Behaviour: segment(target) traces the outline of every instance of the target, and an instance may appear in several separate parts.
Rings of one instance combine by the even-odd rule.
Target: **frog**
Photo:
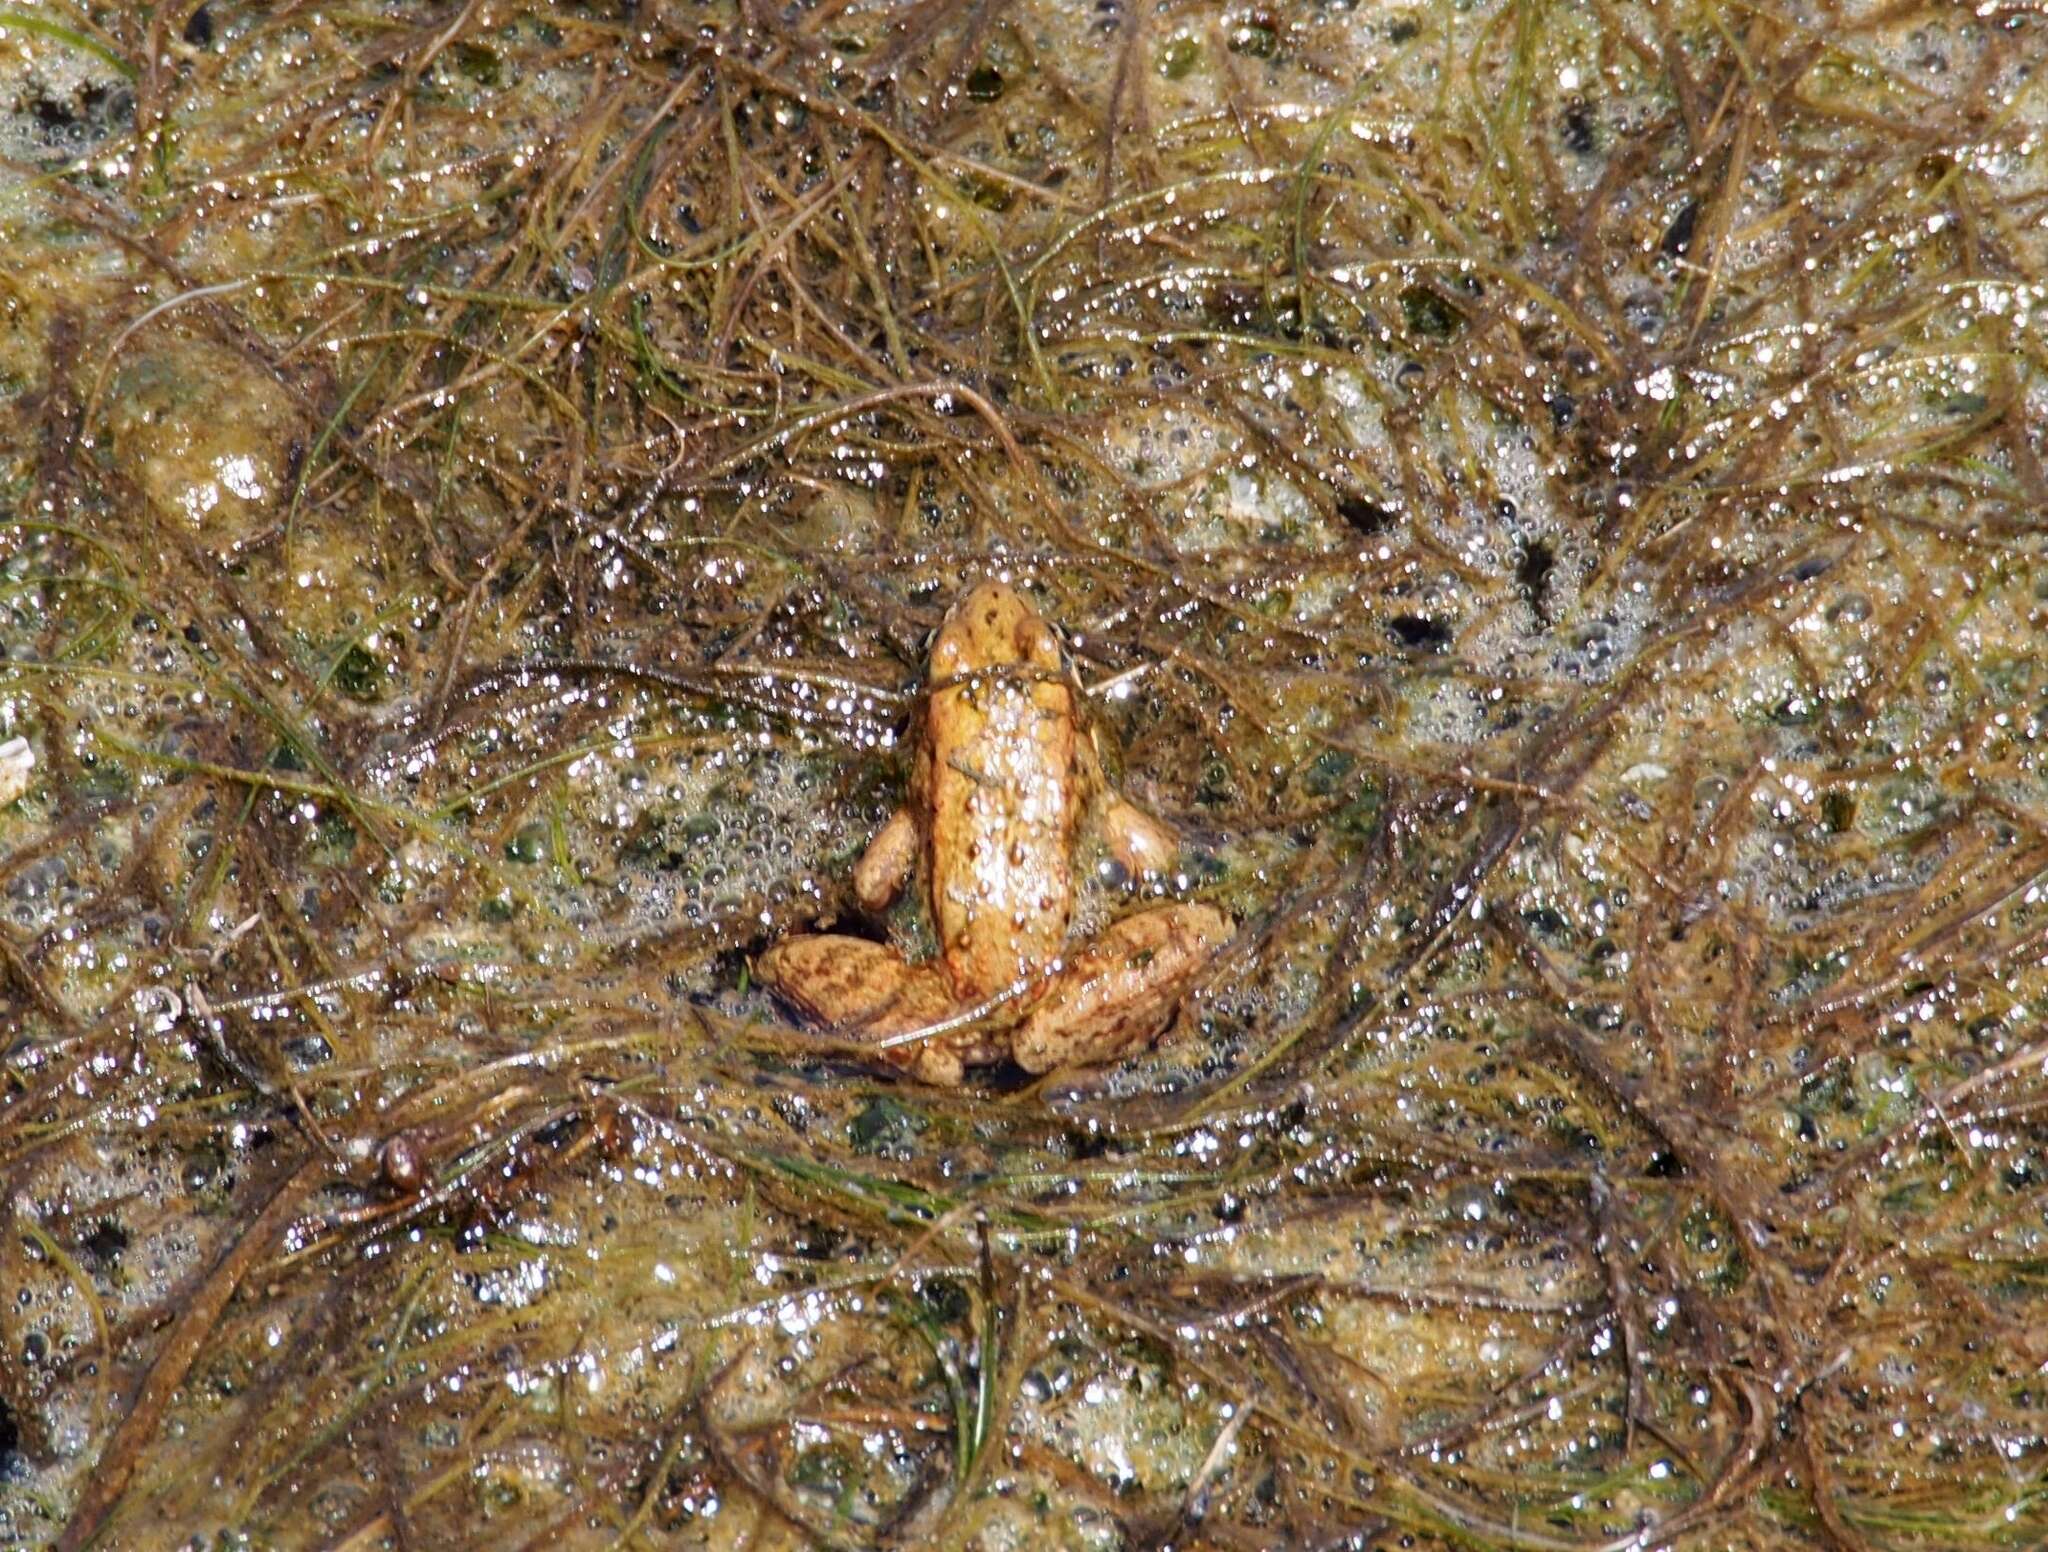
[[[1082,691],[1064,662],[1060,637],[1023,594],[1001,580],[981,582],[955,601],[930,642],[925,688],[913,715],[908,795],[863,850],[852,871],[852,893],[866,912],[881,914],[917,879],[938,951],[915,963],[893,946],[834,931],[786,935],[755,959],[756,975],[782,1002],[884,1066],[935,1086],[958,1086],[970,1070],[1011,1063],[1034,1075],[1101,1064],[1152,1043],[1172,1022],[1184,993],[1235,928],[1229,913],[1208,902],[1182,901],[1152,906],[1115,920],[1085,941],[1075,941],[1072,922],[1081,891],[1077,859],[1096,837],[1128,879],[1158,879],[1176,861],[1180,842],[1175,829],[1113,789],[1093,723],[1084,719]]]

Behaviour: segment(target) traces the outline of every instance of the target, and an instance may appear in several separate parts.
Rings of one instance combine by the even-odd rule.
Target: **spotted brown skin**
[[[786,1003],[887,1063],[934,1084],[959,1084],[970,1067],[1012,1059],[1032,1073],[1106,1061],[1154,1039],[1171,1019],[1180,993],[1233,928],[1224,912],[1204,904],[1169,905],[1125,917],[1085,944],[1069,943],[1075,899],[1074,855],[1084,824],[1098,831],[1130,875],[1157,873],[1172,861],[1177,844],[1171,829],[1109,790],[1052,630],[1023,597],[1001,583],[984,583],[956,602],[933,642],[927,691],[919,713],[908,802],[877,834],[854,869],[854,891],[867,910],[882,910],[916,873],[940,947],[930,962],[912,965],[892,948],[840,935],[793,935],[759,956],[757,973]]]

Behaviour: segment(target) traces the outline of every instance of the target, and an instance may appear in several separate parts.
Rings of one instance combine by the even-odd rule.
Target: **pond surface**
[[[0,4],[0,740],[25,740],[0,774],[0,1546],[168,1548],[2022,1548],[2048,1538],[2048,1034],[2048,335],[2048,30],[2021,4],[1215,3],[107,3]],[[1219,906],[1237,926],[1158,1045],[1099,1069],[912,1084],[803,1029],[753,981],[754,958],[786,932],[826,925],[930,953],[919,904],[862,913],[851,866],[903,794],[927,639],[954,597],[988,577],[1013,582],[1060,631],[1116,782],[1178,832],[1173,868],[1137,886],[1087,853],[1077,921],[1091,929],[1161,896]]]

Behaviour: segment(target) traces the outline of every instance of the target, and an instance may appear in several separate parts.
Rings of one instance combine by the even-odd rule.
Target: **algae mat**
[[[153,1548],[2026,1548],[2043,1542],[2048,1288],[2048,662],[2048,69],[2033,7],[1506,0],[1222,6],[1171,1],[31,3],[0,7],[0,1544]],[[1161,895],[1220,905],[1238,926],[1157,1048],[1092,1071],[912,1085],[799,1028],[751,979],[766,944],[819,923],[929,952],[919,906],[862,914],[850,866],[901,796],[926,640],[954,596],[1001,576],[1058,627],[1118,784],[1178,829],[1174,868],[1148,881],[1080,853],[1082,928]]]

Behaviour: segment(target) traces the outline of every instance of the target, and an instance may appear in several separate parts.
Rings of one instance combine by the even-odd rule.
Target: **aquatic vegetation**
[[[533,4],[50,4],[0,8],[0,736],[13,800],[0,807],[0,1537],[32,1545],[413,1546],[2032,1547],[2048,1534],[2042,1429],[2048,686],[2048,446],[2048,121],[2041,18],[2021,7],[1422,4]],[[916,904],[863,918],[846,879],[903,790],[903,728],[929,632],[965,585],[996,574],[1061,627],[1124,789],[1182,834],[1185,886],[1240,924],[1162,1046],[1103,1069],[933,1089],[884,1079],[806,1038],[753,981],[752,957],[792,928],[848,924],[930,957]],[[1117,909],[1113,878],[1078,906],[1082,929]]]

